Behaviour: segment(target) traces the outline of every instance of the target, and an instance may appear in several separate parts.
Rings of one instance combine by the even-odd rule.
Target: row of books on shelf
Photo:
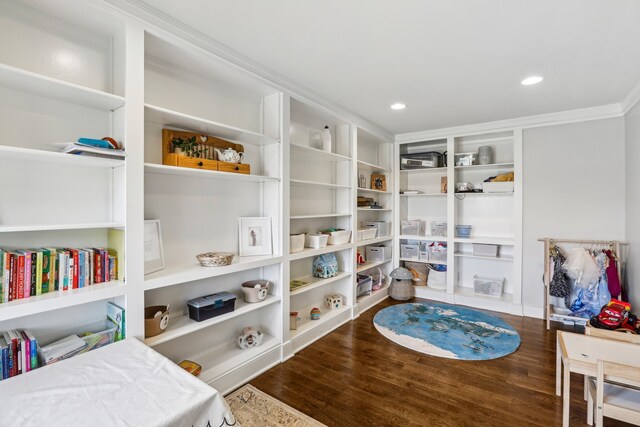
[[[115,280],[117,275],[117,265],[118,257],[115,251],[111,254],[105,248],[86,248],[82,249],[68,248],[41,248],[37,249],[0,250],[0,303],[22,299],[57,291],[64,291],[81,288],[95,284]]]
[[[125,316],[125,310],[110,301],[107,305],[107,318],[105,323],[100,323],[79,334],[72,334],[45,346],[40,347],[34,335],[28,330],[11,330],[0,334],[0,380],[4,380],[30,371],[44,365],[51,364],[100,347],[125,338],[126,331]]]

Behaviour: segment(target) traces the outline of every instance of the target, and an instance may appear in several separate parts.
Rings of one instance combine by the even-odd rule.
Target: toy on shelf
[[[238,346],[242,349],[246,349],[250,348],[257,347],[261,344],[264,334],[258,329],[251,327],[246,327],[242,329],[242,334],[237,338],[237,342]]]
[[[321,315],[321,312],[319,308],[315,307],[311,309],[310,314],[310,319],[313,320],[319,320]]]
[[[341,308],[343,305],[343,296],[339,294],[334,294],[332,295],[327,295],[325,299],[325,305],[328,309],[332,310],[336,310]]]
[[[298,327],[298,323],[301,319],[298,312],[290,312],[290,322],[289,329],[292,330],[296,330]]]
[[[188,372],[195,376],[198,376],[201,372],[203,367],[195,362],[188,360],[183,360],[177,365],[179,366]]]
[[[593,316],[590,320],[591,326],[602,329],[616,330],[617,329],[626,329],[632,332],[636,332],[637,317],[631,314],[630,315],[631,305],[627,302],[612,299],[609,303],[602,307],[601,311],[597,316]]]
[[[361,254],[359,250],[358,250],[356,254],[356,263],[359,265],[365,264],[365,260],[363,255]]]
[[[330,253],[321,255],[314,260],[313,265],[313,276],[321,278],[328,278],[336,276],[338,273],[338,265],[336,257],[334,253]]]

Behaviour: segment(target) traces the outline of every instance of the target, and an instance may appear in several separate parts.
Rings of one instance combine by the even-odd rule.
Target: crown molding
[[[624,115],[626,115],[640,100],[640,81],[631,91],[625,98],[621,103],[621,108]]]
[[[556,125],[611,118],[622,117],[623,115],[621,104],[611,104],[602,106],[578,109],[565,111],[489,122],[445,128],[401,134],[396,135],[396,143],[406,143],[422,141],[439,138],[463,135],[468,135],[480,133],[495,132],[510,130],[514,128],[530,128]]]
[[[201,32],[168,15],[143,0],[96,0],[103,4],[140,22],[148,29],[163,32],[183,40],[229,63],[270,86],[282,91],[295,98],[314,107],[319,108],[333,115],[337,115],[344,120],[352,123],[366,131],[386,140],[393,141],[395,136],[387,130],[371,122],[365,118],[333,102],[314,91],[297,83],[283,75],[218,42]]]

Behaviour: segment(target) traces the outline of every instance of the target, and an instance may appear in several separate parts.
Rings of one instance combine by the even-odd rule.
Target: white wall
[[[527,129],[523,131],[523,304],[527,315],[542,314],[544,288],[542,283],[543,267],[543,245],[536,239],[544,237],[587,239],[625,240],[625,122],[622,117],[563,125]],[[635,137],[640,144],[640,110],[636,107]],[[635,160],[640,162],[640,149],[635,146]],[[634,215],[640,213],[636,196]],[[627,216],[632,223],[633,218],[627,209]],[[629,190],[629,194],[637,190],[634,185]],[[640,268],[640,260],[636,258],[636,268]],[[635,170],[635,182],[640,182]],[[638,240],[638,226],[634,234]]]
[[[628,286],[630,300],[633,312],[637,314],[640,309],[640,222],[640,196],[639,192],[640,178],[640,136],[640,102],[625,116],[625,174],[628,185],[626,189],[626,240],[630,243],[627,262],[626,275],[626,282]]]

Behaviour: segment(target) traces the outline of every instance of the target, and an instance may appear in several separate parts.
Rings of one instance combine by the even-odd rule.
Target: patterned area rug
[[[440,357],[464,360],[488,360],[505,356],[516,351],[520,344],[519,334],[507,323],[493,316],[465,307],[439,303],[409,303],[387,307],[377,312],[373,320],[376,328],[382,335],[402,346],[427,354]]]
[[[229,395],[225,398],[241,427],[326,427],[324,424],[320,423],[306,415],[270,396],[262,392],[249,384],[247,384]]]

